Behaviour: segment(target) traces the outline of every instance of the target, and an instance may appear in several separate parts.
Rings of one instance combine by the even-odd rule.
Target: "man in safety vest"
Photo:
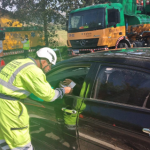
[[[23,44],[24,56],[24,58],[27,58],[28,56],[28,51],[30,48],[30,42],[28,38],[28,35],[25,35],[25,40],[20,42],[24,43]]]
[[[33,150],[31,142],[31,138],[29,132],[29,116],[26,107],[18,100],[24,99],[32,93],[36,96],[48,102],[52,102],[58,98],[62,98],[64,94],[70,93],[73,90],[69,87],[52,89],[50,85],[46,80],[45,73],[51,70],[51,65],[55,65],[57,58],[56,54],[51,48],[45,47],[37,51],[37,55],[35,59],[31,58],[21,59],[17,59],[12,61],[5,66],[0,72],[0,149],[5,150],[9,149],[14,150]]]

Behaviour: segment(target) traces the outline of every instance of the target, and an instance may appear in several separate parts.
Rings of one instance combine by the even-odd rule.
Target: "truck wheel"
[[[118,46],[118,48],[128,48],[128,47],[127,43],[119,43]]]

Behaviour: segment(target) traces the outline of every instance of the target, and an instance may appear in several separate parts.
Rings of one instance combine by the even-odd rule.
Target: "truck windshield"
[[[104,28],[105,18],[105,9],[103,8],[97,8],[99,9],[94,9],[90,10],[82,11],[74,13],[71,13],[69,17],[68,32],[77,32],[84,31],[95,30]]]

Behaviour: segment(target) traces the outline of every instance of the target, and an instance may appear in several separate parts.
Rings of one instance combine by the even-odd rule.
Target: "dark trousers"
[[[28,56],[28,50],[24,50],[24,58],[27,58]]]

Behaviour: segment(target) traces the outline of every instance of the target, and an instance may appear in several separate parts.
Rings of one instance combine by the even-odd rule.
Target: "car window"
[[[54,89],[59,87],[59,85],[60,81],[64,81],[66,79],[70,79],[76,83],[76,85],[73,90],[73,93],[71,94],[78,96],[79,96],[82,86],[82,85],[87,74],[90,68],[90,66],[87,66],[83,67],[78,67],[68,68],[67,70],[67,68],[62,71],[56,73],[55,75],[55,73],[51,76],[50,74],[47,78],[48,81]]]
[[[95,98],[98,99],[104,100],[121,103],[144,107],[146,106],[149,107],[147,105],[150,92],[150,75],[146,73],[137,71],[135,70],[121,68],[111,67],[103,67],[101,68],[97,79],[95,92]]]

